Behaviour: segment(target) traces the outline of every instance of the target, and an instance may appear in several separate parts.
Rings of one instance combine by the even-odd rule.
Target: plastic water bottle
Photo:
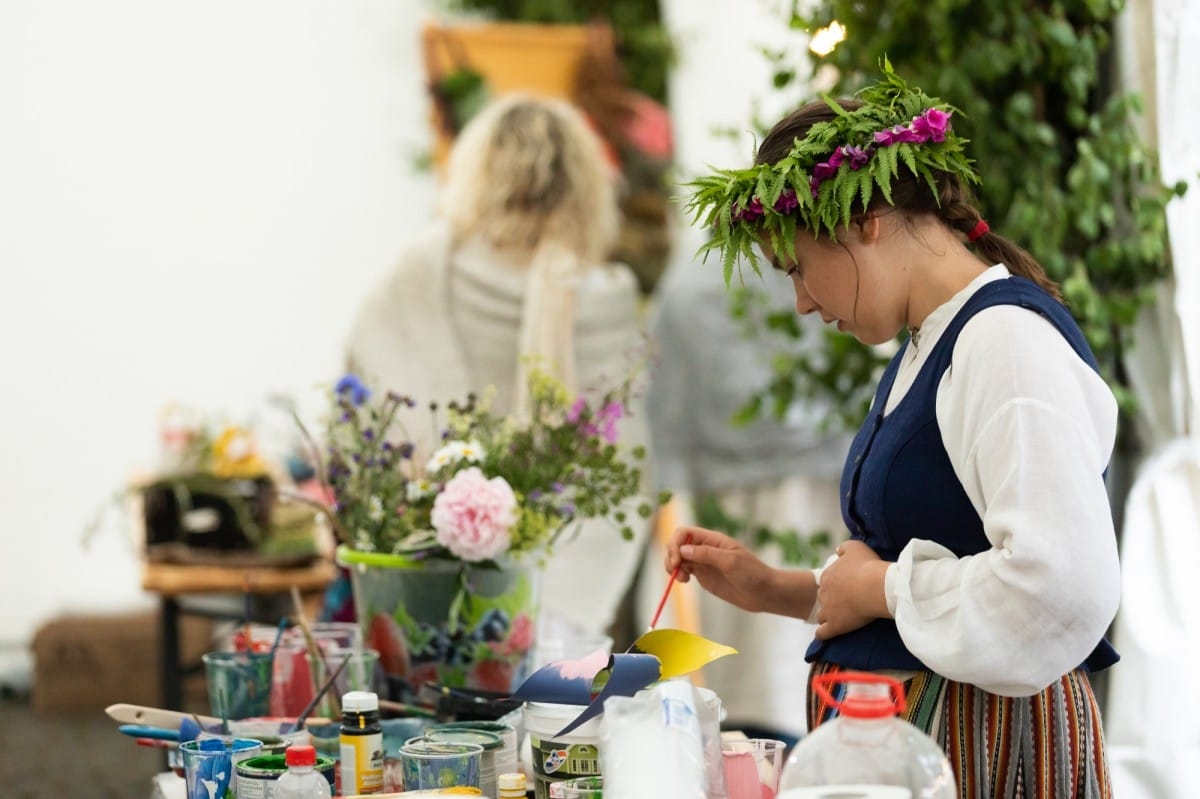
[[[905,709],[903,684],[889,677],[867,673],[843,672],[818,675],[812,689],[828,704],[838,709],[839,716],[820,725],[794,747],[781,772],[779,799],[846,799],[953,799],[959,795],[949,759],[935,741],[909,722],[897,717]],[[845,696],[839,702],[829,689],[835,684],[845,684]]]
[[[310,745],[293,745],[286,748],[285,759],[288,770],[280,776],[276,783],[273,794],[275,799],[331,799],[332,792],[328,782],[324,776],[315,770],[316,758],[315,748]]]

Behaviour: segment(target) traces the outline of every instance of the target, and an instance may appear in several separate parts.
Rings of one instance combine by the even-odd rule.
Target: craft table
[[[142,586],[144,590],[158,594],[161,602],[160,652],[162,676],[163,708],[182,711],[182,679],[187,668],[181,661],[179,634],[179,616],[185,613],[223,619],[242,620],[246,591],[255,601],[259,598],[287,598],[293,586],[303,594],[323,591],[336,575],[336,567],[328,559],[318,559],[308,566],[291,568],[255,566],[244,567],[158,563],[148,562],[143,565]],[[228,604],[202,602],[206,598],[224,598]],[[263,620],[269,624],[278,622],[277,616]]]

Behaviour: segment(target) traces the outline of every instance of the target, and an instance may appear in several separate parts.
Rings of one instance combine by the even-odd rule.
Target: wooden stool
[[[163,704],[164,709],[182,710],[182,680],[186,667],[181,661],[179,635],[179,616],[186,613],[216,618],[242,620],[242,612],[208,608],[188,607],[186,600],[200,596],[244,597],[246,592],[255,597],[272,597],[287,596],[293,587],[303,594],[321,592],[336,577],[336,568],[329,560],[320,559],[307,566],[291,568],[183,565],[163,563],[146,563],[143,567],[142,586],[144,590],[158,594],[161,602],[160,634]]]

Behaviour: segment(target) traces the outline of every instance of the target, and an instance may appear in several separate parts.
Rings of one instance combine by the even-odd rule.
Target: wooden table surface
[[[162,563],[143,563],[142,588],[164,596],[174,596],[197,593],[238,593],[247,589],[254,594],[287,593],[293,586],[302,592],[322,589],[336,577],[336,566],[326,559],[318,559],[307,566],[294,568],[213,566],[209,565],[185,565]]]

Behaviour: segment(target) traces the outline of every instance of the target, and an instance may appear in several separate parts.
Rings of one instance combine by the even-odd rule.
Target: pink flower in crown
[[[470,467],[454,475],[434,500],[431,518],[438,542],[449,549],[455,556],[474,562],[495,558],[507,550],[511,542],[510,531],[517,519],[517,501],[510,485],[502,477],[486,478],[478,467]]]
[[[830,161],[815,164],[813,169],[812,178],[819,183],[831,178],[836,175],[838,168],[838,164],[834,164]]]
[[[733,221],[737,222],[744,221],[754,221],[764,216],[764,209],[761,200],[754,196],[743,210],[735,207],[732,217]]]
[[[914,119],[911,126],[915,134],[921,137],[921,141],[943,142],[949,125],[950,113],[934,108],[930,108]]]
[[[857,170],[866,164],[870,157],[870,151],[861,147],[846,145],[839,149],[849,160],[851,170]]]
[[[774,210],[781,214],[786,214],[796,209],[799,205],[799,201],[795,191],[789,187],[781,193],[774,205]]]

